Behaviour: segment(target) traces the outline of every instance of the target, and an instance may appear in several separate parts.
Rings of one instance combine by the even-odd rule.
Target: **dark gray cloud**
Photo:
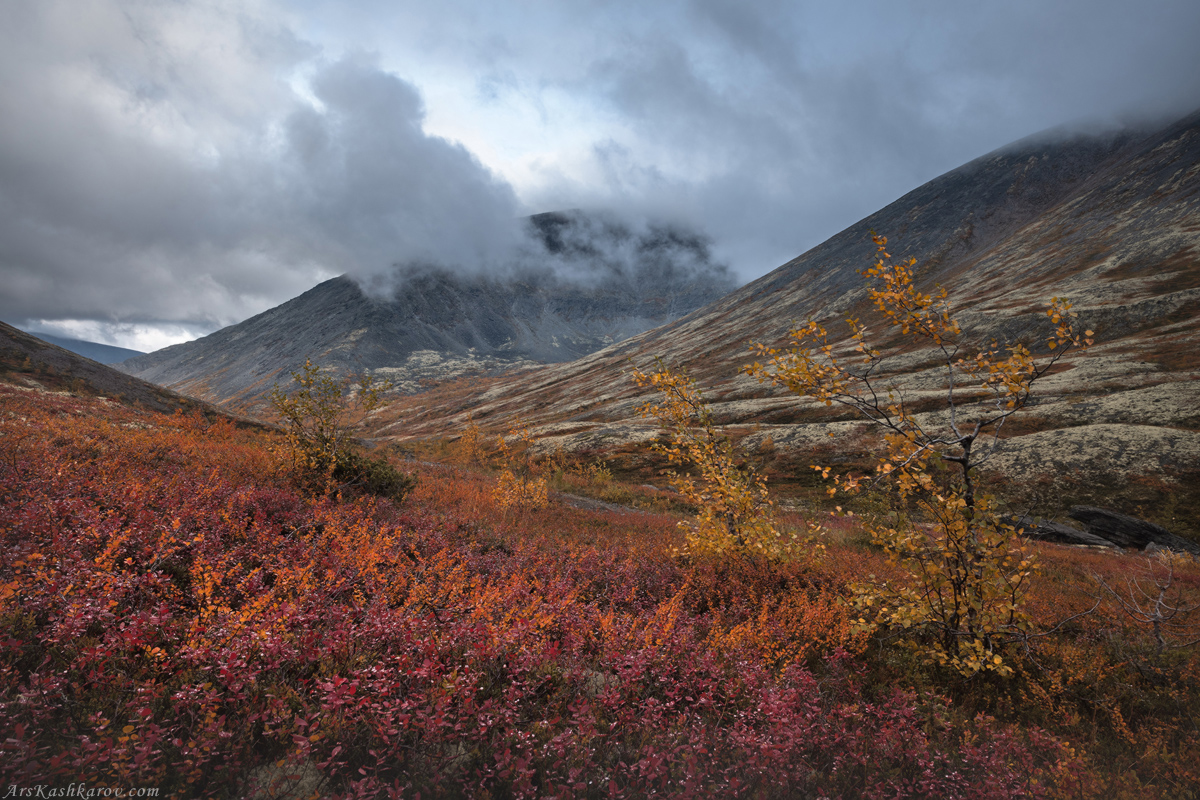
[[[202,328],[249,309],[272,292],[271,279],[252,268],[259,254],[244,246],[238,180],[221,166],[252,143],[246,126],[263,115],[281,111],[285,100],[264,72],[288,68],[306,55],[306,48],[281,27],[181,6],[178,14],[155,13],[152,6],[15,2],[0,9],[0,121],[0,271],[6,289],[0,293],[0,314],[7,318],[68,318],[175,324],[186,330]],[[224,53],[209,52],[206,43],[215,36],[228,43]]]
[[[265,309],[336,273],[352,272],[371,284],[397,263],[424,263],[494,272],[530,256],[512,221],[521,214],[563,208],[609,209],[639,231],[662,226],[703,231],[712,241],[712,256],[750,278],[763,273],[942,172],[1037,130],[1083,120],[1111,124],[1131,116],[1176,116],[1200,106],[1200,4],[1192,0],[1027,0],[979,5],[930,0],[844,4],[716,1],[521,3],[444,0],[436,6],[341,0],[11,0],[0,12],[0,319],[77,321],[59,330],[145,349],[147,333],[196,334]]]
[[[680,6],[673,25],[636,18],[590,61],[588,70],[569,79],[575,91],[602,98],[623,123],[622,133],[595,146],[598,182],[572,188],[647,208],[672,208],[701,225],[747,276],[761,274],[937,175],[1011,141],[1048,127],[1087,120],[1112,122],[1135,116],[1184,114],[1200,105],[1200,4],[1186,2],[1140,3],[1091,2],[986,4],[913,3],[810,4],[703,1]],[[546,198],[562,197],[563,185],[548,180]]]
[[[70,333],[137,344],[156,330],[175,336],[195,335],[254,314],[335,274],[377,275],[400,261],[482,268],[519,235],[519,211],[513,191],[461,146],[423,132],[424,104],[414,86],[380,69],[372,57],[356,53],[328,62],[270,15],[240,14],[214,3],[146,4],[92,2],[81,20],[72,18],[73,2],[6,3],[0,22],[0,210],[0,318]]]
[[[313,246],[326,253],[324,261],[338,270],[368,276],[381,273],[397,262],[418,262],[478,269],[502,260],[519,235],[517,200],[510,186],[496,178],[464,147],[427,135],[422,128],[424,113],[421,97],[412,85],[381,71],[370,59],[350,58],[325,67],[312,78],[312,92],[323,108],[305,107],[294,112],[285,123],[284,191],[289,195],[288,208],[293,226],[308,226]]]

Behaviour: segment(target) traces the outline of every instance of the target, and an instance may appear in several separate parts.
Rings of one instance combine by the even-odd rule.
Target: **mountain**
[[[0,321],[0,380],[31,390],[50,391],[63,391],[107,397],[129,405],[169,413],[179,410],[190,412],[196,410],[228,417],[233,415],[205,403],[131,376]]]
[[[534,251],[502,277],[473,276],[432,269],[397,270],[392,287],[370,293],[346,276],[333,279],[284,304],[198,340],[127,360],[119,368],[128,373],[210,401],[252,406],[307,359],[342,372],[365,370],[392,380],[404,391],[417,391],[424,382],[572,360],[677,318],[723,295],[736,285],[724,266],[712,262],[705,239],[667,225],[635,231],[622,223],[574,212],[537,215],[528,221]]]
[[[813,449],[828,448],[832,431],[840,448],[858,452],[869,446],[849,419],[738,374],[752,358],[749,343],[782,344],[791,325],[813,317],[843,336],[847,314],[873,320],[860,271],[875,260],[871,230],[889,237],[892,255],[916,258],[920,288],[946,287],[961,319],[977,341],[1038,341],[1048,330],[1043,305],[1054,295],[1072,299],[1083,327],[1096,330],[1097,345],[1042,384],[1044,395],[996,461],[1011,479],[1058,501],[1126,493],[1132,502],[1192,502],[1200,513],[1200,285],[1200,112],[1168,125],[1097,133],[1049,133],[1014,143],[936,178],[765,276],[700,310],[576,361],[438,390],[436,404],[422,395],[404,400],[378,419],[377,434],[401,438],[453,436],[471,419],[500,432],[517,419],[534,424],[546,447],[611,454],[655,435],[635,411],[647,397],[627,377],[631,362],[645,369],[657,357],[688,370],[704,388],[718,420],[741,432],[751,452],[769,442],[774,453],[792,452],[796,465],[811,463]],[[919,371],[924,355],[917,351],[891,361],[891,376],[908,387],[911,398],[934,400],[945,393]]]
[[[145,352],[88,341],[71,338],[56,336],[42,332],[32,331],[25,331],[44,341],[51,343],[102,364],[115,364],[135,356],[145,355]]]

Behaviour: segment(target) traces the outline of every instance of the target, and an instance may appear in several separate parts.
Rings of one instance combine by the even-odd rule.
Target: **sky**
[[[534,0],[157,0],[5,0],[0,5],[0,319],[22,327],[147,351],[193,338],[261,312],[341,273],[377,283],[400,265],[432,265],[477,274],[500,274],[528,249],[516,221],[527,214],[564,209],[604,212],[638,226],[677,225],[708,237],[713,255],[745,281],[764,274],[934,177],[1010,142],[1052,127],[1181,116],[1200,107],[1200,4],[1193,0],[1015,0],[1011,2],[695,0],[538,2]]]

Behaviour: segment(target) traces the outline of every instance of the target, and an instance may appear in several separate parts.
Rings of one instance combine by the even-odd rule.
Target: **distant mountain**
[[[71,338],[56,336],[42,332],[32,331],[25,331],[44,341],[51,343],[102,364],[115,364],[135,356],[145,355],[145,352],[88,341]]]
[[[1200,533],[1200,345],[1200,112],[1161,128],[1090,134],[1044,134],[1012,144],[940,176],[783,266],[696,312],[581,359],[440,391],[437,404],[415,396],[378,417],[378,433],[399,438],[456,435],[469,417],[493,430],[503,430],[517,417],[538,427],[547,446],[607,452],[654,434],[635,412],[646,396],[627,377],[631,362],[645,368],[657,356],[699,378],[720,422],[743,427],[752,450],[768,439],[776,452],[792,451],[800,465],[814,448],[831,447],[827,433],[838,431],[838,447],[862,450],[844,438],[857,429],[816,405],[739,375],[739,368],[752,359],[748,343],[783,344],[790,325],[812,318],[825,322],[834,336],[846,335],[845,316],[859,316],[878,332],[859,272],[875,260],[871,230],[887,236],[894,256],[917,258],[919,287],[944,286],[975,339],[1038,342],[1047,330],[1043,308],[1052,295],[1072,299],[1083,326],[1097,331],[1097,346],[1075,358],[1041,388],[1047,392],[995,463],[1031,491],[1069,478],[1077,495],[1098,505],[1110,493],[1173,509]],[[890,373],[911,389],[910,399],[934,401],[944,393],[919,372],[921,352],[893,360]]]
[[[537,250],[506,277],[465,276],[442,270],[414,269],[397,272],[387,292],[369,294],[347,276],[333,279],[280,306],[198,340],[124,361],[120,370],[216,402],[254,406],[269,389],[308,359],[343,372],[362,370],[391,379],[405,391],[417,391],[425,382],[572,360],[679,317],[726,294],[737,285],[725,267],[712,261],[704,238],[667,226],[636,231],[615,221],[571,212],[537,215],[528,221]]]

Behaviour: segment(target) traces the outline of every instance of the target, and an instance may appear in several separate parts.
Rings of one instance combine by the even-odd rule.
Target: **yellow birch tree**
[[[1077,333],[1069,300],[1053,297],[1046,311],[1051,327],[1041,358],[1019,343],[974,350],[968,346],[944,288],[925,294],[914,286],[915,259],[892,260],[884,237],[876,236],[878,259],[864,274],[873,281],[868,293],[886,324],[932,349],[940,366],[945,402],[943,413],[916,414],[899,381],[883,378],[886,356],[870,344],[867,327],[855,318],[849,319],[850,347],[837,348],[824,327],[812,320],[790,331],[791,349],[753,345],[763,362],[747,366],[748,373],[830,406],[842,405],[881,432],[885,445],[871,475],[835,474],[828,494],[851,493],[886,480],[895,486],[902,501],[916,505],[920,519],[915,523],[902,518],[897,525],[867,524],[871,535],[909,575],[899,584],[871,579],[852,587],[862,628],[882,626],[922,643],[927,657],[969,676],[983,670],[1011,673],[1000,652],[1005,644],[1026,636],[1030,624],[1021,605],[1036,564],[1013,528],[1002,520],[992,499],[977,492],[977,471],[998,450],[1005,421],[1028,405],[1036,385],[1070,350],[1090,345],[1092,332]],[[827,479],[832,471],[828,466],[812,465]],[[950,470],[934,469],[936,462],[944,462]]]
[[[493,494],[500,507],[506,511],[512,508],[523,510],[536,510],[548,505],[548,484],[545,478],[539,475],[531,454],[534,438],[529,428],[516,420],[507,436],[499,436],[497,444],[497,451],[504,466]]]
[[[689,548],[701,552],[755,552],[779,554],[790,539],[777,530],[765,479],[750,466],[740,463],[731,439],[717,432],[710,412],[696,383],[684,373],[673,371],[659,362],[657,370],[648,374],[635,369],[632,376],[638,386],[656,389],[659,399],[645,404],[640,410],[643,417],[656,419],[670,434],[670,442],[654,444],[654,449],[665,455],[671,464],[691,464],[698,474],[694,476],[673,471],[669,473],[672,486],[700,510],[694,519],[681,524],[686,528]]]

